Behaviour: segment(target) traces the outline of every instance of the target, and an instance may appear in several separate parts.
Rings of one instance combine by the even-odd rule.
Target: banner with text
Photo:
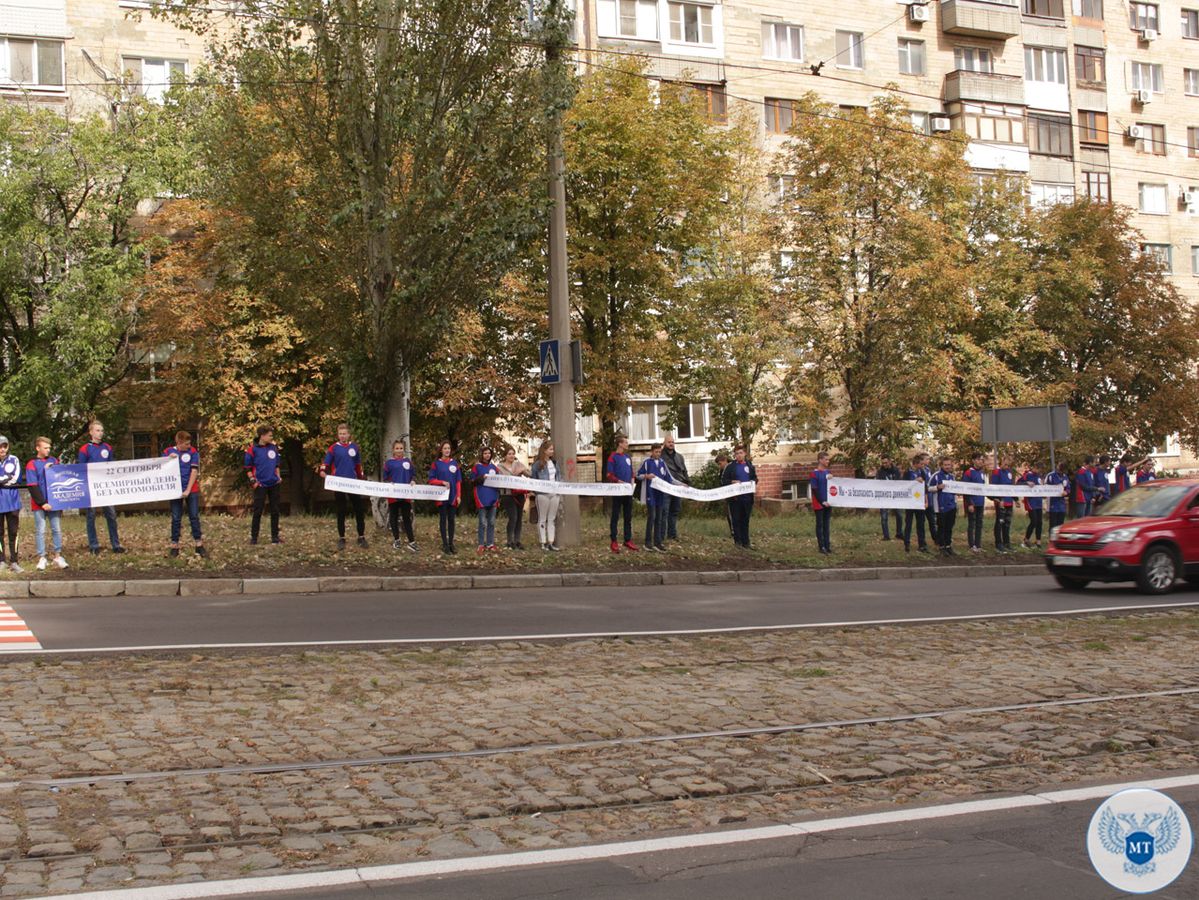
[[[880,509],[904,509],[921,510],[925,508],[925,484],[921,481],[885,481],[881,480],[829,477],[828,505],[834,507]]]
[[[634,485],[625,483],[603,482],[589,482],[585,483],[554,481],[506,475],[489,474],[485,478],[484,484],[490,488],[528,491],[541,493],[565,495],[610,497],[615,496],[629,496],[633,494]]]
[[[48,500],[51,509],[61,510],[134,504],[176,499],[182,495],[179,461],[176,456],[149,459],[49,466],[46,471]]]
[[[1061,498],[1065,492],[1065,485],[1014,485],[980,484],[963,481],[944,482],[944,491],[952,494],[998,498],[1008,497],[1017,498]]]
[[[402,500],[420,500],[445,501],[449,499],[449,490],[448,486],[420,484],[395,484],[388,482],[380,482],[329,475],[325,479],[325,488],[330,491],[355,494],[363,496]]]
[[[700,489],[685,485],[669,482],[661,478],[655,478],[649,482],[653,489],[669,495],[701,502],[710,502],[728,499],[745,494],[754,494],[756,490],[756,481],[738,482],[712,489]]]

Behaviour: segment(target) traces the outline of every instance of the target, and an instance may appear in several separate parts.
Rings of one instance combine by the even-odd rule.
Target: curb
[[[738,583],[801,583],[914,578],[1018,577],[1046,574],[1041,564],[1006,565],[749,570],[741,571],[669,571],[478,575],[309,577],[211,578],[49,581],[0,581],[0,599],[138,596],[195,596],[305,594],[332,592],[491,589],[603,586],[617,587],[695,585]]]

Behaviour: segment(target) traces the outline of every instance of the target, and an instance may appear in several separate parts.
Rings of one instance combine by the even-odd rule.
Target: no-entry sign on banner
[[[493,474],[488,474],[485,478],[485,485],[492,488],[524,491],[553,494],[581,496],[631,496],[634,488],[632,484],[611,482],[574,482],[554,481],[516,476]]]
[[[836,507],[880,509],[906,509],[921,510],[926,507],[924,481],[892,481],[830,477],[828,489],[828,505]]]
[[[448,486],[420,484],[395,484],[388,482],[380,482],[327,475],[324,483],[327,490],[332,491],[392,499],[445,501],[450,498]]]
[[[171,456],[150,459],[50,466],[46,471],[48,500],[52,509],[60,510],[133,504],[175,499],[183,495],[178,457]]]
[[[744,494],[753,494],[756,490],[756,482],[752,481],[744,482],[738,482],[712,489],[700,489],[667,481],[661,478],[656,478],[650,481],[651,487],[663,493],[670,495],[702,502],[710,502],[727,499]]]

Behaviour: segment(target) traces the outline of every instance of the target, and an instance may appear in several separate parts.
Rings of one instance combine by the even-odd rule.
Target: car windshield
[[[1162,484],[1137,486],[1118,495],[1111,500],[1103,504],[1097,512],[1098,515],[1132,517],[1162,517],[1170,514],[1192,489],[1192,485],[1180,484]]]

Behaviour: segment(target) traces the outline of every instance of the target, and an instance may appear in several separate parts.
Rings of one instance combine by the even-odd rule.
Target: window
[[[1085,195],[1093,201],[1105,203],[1110,203],[1111,199],[1110,182],[1110,174],[1106,172],[1083,172],[1084,186]]]
[[[1093,84],[1104,84],[1106,80],[1105,69],[1105,50],[1101,48],[1086,47],[1075,45],[1075,57],[1076,77],[1079,82]]]
[[[597,29],[600,36],[617,37],[625,37],[643,40],[657,40],[659,36],[658,31],[658,5],[652,0],[597,0]]]
[[[671,2],[669,6],[670,20],[670,37],[673,42],[710,45],[714,43],[713,18],[713,10],[711,6],[692,3]]]
[[[0,38],[0,84],[15,84],[23,87],[61,89],[64,85],[63,58],[63,45],[61,41],[8,38]]]
[[[1199,96],[1199,69],[1184,69],[1184,90],[1187,95],[1194,96]]]
[[[1199,276],[1199,246],[1191,245],[1191,260],[1192,274],[1198,276]],[[1196,498],[1198,503],[1199,502],[1199,498]]]
[[[763,54],[765,58],[800,61],[804,58],[804,32],[802,26],[782,23],[763,23]]]
[[[1145,123],[1138,123],[1143,130],[1143,137],[1137,140],[1136,149],[1138,153],[1166,156],[1166,145],[1165,126]]]
[[[1063,203],[1072,203],[1075,198],[1075,189],[1073,184],[1065,183],[1049,183],[1031,182],[1029,188],[1030,203],[1035,206],[1048,206]]]
[[[1164,92],[1163,71],[1162,65],[1134,61],[1131,65],[1131,84],[1133,90],[1149,90],[1155,93],[1160,93]]]
[[[1028,138],[1030,151],[1034,153],[1071,158],[1073,145],[1071,123],[1068,116],[1057,116],[1037,113],[1028,115]]]
[[[766,131],[769,133],[781,134],[789,132],[794,123],[798,102],[793,100],[773,98],[766,98],[764,102]]]
[[[727,95],[724,85],[708,84],[689,84],[689,88],[699,94],[703,99],[709,120],[716,124],[727,124]]]
[[[931,124],[930,120],[931,116],[929,112],[909,112],[909,117],[913,130],[919,133],[927,135],[931,134]]]
[[[776,203],[782,202],[794,193],[795,187],[795,176],[788,174],[774,174],[767,177],[768,192],[772,201]]]
[[[697,440],[705,438],[707,434],[707,403],[689,403],[679,411],[678,421],[675,430],[675,437],[679,440]]]
[[[1063,0],[1023,0],[1023,14],[1031,16],[1048,17],[1060,19],[1064,18]]]
[[[864,51],[863,36],[861,32],[854,32],[838,30],[835,33],[835,57],[839,68],[864,69]]]
[[[1199,39],[1199,10],[1182,9],[1181,12],[1181,34],[1183,38],[1190,39]]]
[[[1063,84],[1067,84],[1066,65],[1066,55],[1064,50],[1048,48],[1025,47],[1025,76],[1028,81]]]
[[[912,75],[925,75],[925,47],[923,41],[900,38],[898,42],[898,60],[900,73]]]
[[[1138,187],[1139,193],[1139,209],[1142,213],[1154,215],[1166,215],[1168,211],[1168,184],[1139,183]]]
[[[130,81],[137,93],[154,100],[161,100],[175,81],[186,79],[186,62],[181,60],[170,60],[132,57],[125,57],[123,62]]]
[[[667,400],[653,401],[636,401],[629,406],[626,423],[628,427],[624,430],[632,443],[648,443],[660,440],[669,432],[661,426],[661,420],[667,417],[672,406]],[[680,440],[701,440],[707,435],[707,402],[687,403],[680,410],[675,436]]]
[[[1078,116],[1079,140],[1084,143],[1109,145],[1108,113],[1080,110]]]
[[[156,456],[153,447],[153,434],[145,432],[134,432],[132,435],[132,459],[144,459]]]
[[[993,72],[993,58],[990,50],[981,48],[965,47],[959,47],[954,50],[955,69],[961,71],[968,71],[988,74]]]
[[[1022,107],[997,104],[964,103],[958,123],[958,127],[971,138],[982,141],[1025,144],[1024,112]]]
[[[1103,12],[1103,0],[1074,0],[1073,7],[1074,14],[1079,17],[1102,21],[1104,17]]]
[[[1168,244],[1150,243],[1145,243],[1141,245],[1141,252],[1145,255],[1156,259],[1161,266],[1163,273],[1168,274],[1172,274],[1172,245]]]
[[[779,443],[792,444],[817,444],[824,439],[819,422],[801,419],[794,413],[788,419],[780,424],[777,431],[777,439]]]
[[[1139,30],[1149,29],[1158,30],[1158,8],[1157,4],[1141,3],[1130,3],[1130,27],[1134,30]]]
[[[1192,158],[1199,158],[1199,128],[1195,127],[1187,127],[1187,138],[1188,156]]]

